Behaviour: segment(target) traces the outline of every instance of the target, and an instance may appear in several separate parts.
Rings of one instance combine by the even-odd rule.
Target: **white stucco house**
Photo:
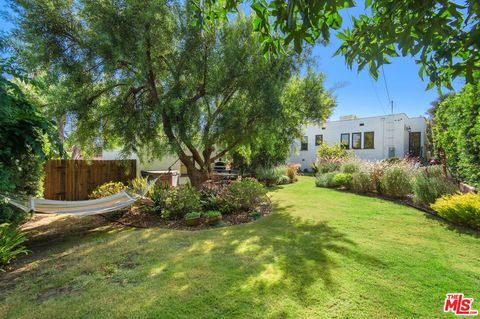
[[[121,155],[120,150],[103,150],[102,155],[98,157],[98,159],[109,160],[132,159],[137,161],[137,176],[141,176],[140,172],[144,170],[162,171],[166,171],[170,170],[180,172],[179,184],[184,184],[188,182],[186,168],[179,160],[177,156],[173,155],[167,155],[160,159],[155,159],[151,161],[142,161],[137,154],[132,154],[125,157]]]
[[[302,170],[310,170],[311,164],[315,162],[317,149],[321,143],[334,144],[340,144],[349,149],[353,150],[357,157],[367,160],[381,160],[393,157],[403,157],[409,155],[426,158],[426,119],[422,117],[409,117],[403,113],[359,118],[353,115],[340,117],[338,121],[328,121],[322,124],[311,124],[303,127],[304,137],[294,142],[288,163],[300,163]]]

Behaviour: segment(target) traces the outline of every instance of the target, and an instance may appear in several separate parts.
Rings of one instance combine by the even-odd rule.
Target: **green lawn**
[[[8,293],[0,293],[0,317],[49,318],[191,318],[433,318],[444,317],[442,308],[446,292],[463,292],[466,296],[475,298],[474,307],[480,309],[480,238],[472,234],[458,232],[416,210],[383,200],[315,187],[313,177],[301,177],[298,183],[278,188],[270,193],[275,209],[272,215],[252,223],[232,227],[193,232],[158,229],[134,229],[101,231],[53,245],[46,254],[22,266],[29,268]]]

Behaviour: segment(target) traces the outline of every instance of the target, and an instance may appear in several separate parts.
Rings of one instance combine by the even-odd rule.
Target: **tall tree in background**
[[[208,177],[212,163],[235,149],[249,144],[271,127],[286,125],[297,127],[307,120],[324,120],[335,103],[333,98],[324,91],[305,92],[297,89],[296,96],[283,100],[282,93],[292,76],[298,73],[301,60],[296,56],[287,54],[266,60],[260,47],[258,35],[254,33],[251,21],[242,16],[218,29],[212,29],[207,32],[195,24],[194,11],[188,6],[170,1],[136,1],[122,2],[17,0],[13,7],[18,17],[16,30],[13,35],[18,39],[17,52],[23,57],[25,65],[59,76],[72,97],[66,102],[66,110],[75,117],[78,139],[86,144],[98,137],[102,138],[105,147],[122,145],[125,152],[148,150],[156,158],[168,152],[175,152],[186,167],[191,181],[196,186],[201,185]],[[310,76],[304,81],[315,81],[320,79]],[[291,101],[296,101],[296,107],[292,107]]]
[[[356,5],[354,0],[317,0],[313,1],[295,0],[252,0],[248,2],[257,15],[254,21],[255,30],[261,34],[261,40],[264,52],[277,54],[283,51],[283,46],[293,42],[297,51],[301,50],[305,41],[312,44],[317,41],[329,42],[331,30],[342,30],[338,35],[343,43],[336,53],[344,56],[349,67],[357,66],[360,71],[367,66],[372,76],[377,79],[380,66],[390,62],[390,58],[401,55],[414,57],[420,66],[419,74],[422,78],[426,74],[430,80],[429,88],[435,85],[451,88],[451,79],[462,76],[469,83],[475,82],[475,72],[480,70],[480,2],[476,0],[467,0],[460,3],[450,0],[364,0],[365,13],[352,17],[353,27],[342,29],[342,17],[339,11]],[[217,1],[213,0],[191,0],[195,3],[205,3],[208,9],[204,23],[213,24],[220,20],[226,20],[229,12],[235,12],[241,3],[247,3],[246,0]],[[196,5],[199,11],[204,10],[205,6]]]
[[[324,86],[325,74],[316,74],[310,70],[304,78],[297,76],[292,77],[285,87],[281,97],[281,101],[285,114],[282,120],[282,125],[270,126],[265,127],[261,133],[256,138],[236,149],[234,155],[234,159],[235,167],[243,171],[253,172],[259,167],[270,167],[281,164],[284,164],[286,159],[292,150],[292,143],[294,139],[303,135],[302,128],[299,124],[299,118],[304,118],[305,116],[298,113],[303,112],[310,114],[319,111],[315,109],[320,106],[324,113],[323,117],[328,118],[330,111],[336,104],[331,90],[326,90]]]

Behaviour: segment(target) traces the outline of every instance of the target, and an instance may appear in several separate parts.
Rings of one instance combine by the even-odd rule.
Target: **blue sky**
[[[317,63],[317,70],[326,73],[326,87],[340,87],[335,89],[338,106],[333,112],[332,119],[337,119],[342,115],[353,114],[359,116],[370,116],[383,114],[392,112],[387,93],[387,87],[390,98],[394,101],[394,113],[403,112],[410,116],[424,115],[431,102],[437,98],[439,92],[434,88],[426,92],[427,81],[422,81],[418,74],[419,68],[412,57],[392,59],[392,64],[384,66],[385,81],[382,72],[378,80],[374,80],[369,74],[367,68],[359,73],[354,69],[350,70],[345,64],[343,56],[332,56],[340,44],[339,40],[333,37],[331,43],[326,47],[317,45],[313,50]],[[455,86],[461,88],[461,84]]]
[[[332,57],[341,42],[333,34],[330,44],[326,46],[316,45],[312,51],[316,62],[316,70],[327,74],[326,87],[335,89],[338,105],[334,111],[331,119],[336,120],[339,116],[353,114],[359,116],[370,116],[390,113],[390,105],[386,89],[387,85],[390,97],[394,102],[394,113],[403,112],[410,116],[424,115],[431,102],[437,98],[438,94],[436,88],[426,91],[427,81],[422,81],[417,73],[419,68],[415,63],[415,59],[410,57],[392,59],[392,64],[384,65],[385,78],[381,75],[377,81],[370,77],[367,69],[358,74],[356,70],[347,69],[342,56]],[[342,11],[345,26],[349,25],[350,16],[354,16],[363,11],[363,4],[360,3],[357,7]],[[0,29],[7,32],[11,27],[10,23],[0,16]],[[461,88],[463,81],[458,79],[453,85],[457,90]],[[6,10],[5,0],[0,0],[0,10]]]
[[[346,65],[342,56],[333,56],[336,50],[340,46],[341,42],[336,36],[332,36],[330,44],[326,46],[316,45],[313,52],[317,62],[317,70],[326,73],[326,86],[330,88],[340,84],[340,88],[335,91],[338,105],[330,119],[337,119],[342,115],[373,116],[392,112],[386,90],[394,103],[394,113],[404,112],[409,116],[415,116],[424,115],[430,104],[439,96],[436,88],[426,91],[428,80],[423,81],[418,74],[419,67],[415,62],[415,58],[409,57],[392,58],[392,63],[384,66],[385,78],[381,72],[377,81],[369,75],[367,67],[360,74],[354,69],[350,70]],[[362,0],[359,0],[357,7],[341,11],[345,27],[351,25],[350,16],[356,16],[361,13],[365,13]],[[463,79],[458,79],[453,82],[453,87],[458,91],[464,84]]]

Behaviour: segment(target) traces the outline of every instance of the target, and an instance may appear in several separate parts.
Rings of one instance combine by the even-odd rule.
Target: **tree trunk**
[[[192,165],[186,165],[187,171],[188,176],[192,185],[193,186],[198,189],[200,189],[203,184],[207,181],[209,177],[209,173],[206,171],[196,168],[194,164]]]

